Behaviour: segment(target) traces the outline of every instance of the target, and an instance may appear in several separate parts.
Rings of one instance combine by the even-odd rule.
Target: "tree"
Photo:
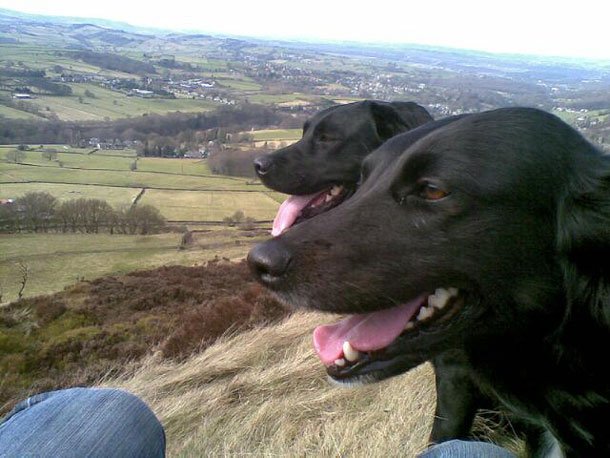
[[[112,233],[116,222],[116,214],[113,208],[106,201],[99,199],[78,198],[63,202],[57,209],[56,214],[56,219],[61,224],[62,232],[76,232],[97,233],[105,227]]]
[[[80,201],[85,199],[73,199],[61,203],[57,209],[56,213],[56,217],[62,228],[62,232],[76,232],[82,224],[83,217],[82,214],[84,209]]]
[[[145,205],[137,205],[129,207],[123,206],[116,211],[116,227],[118,232],[125,234],[139,234],[143,235],[160,232],[165,227],[166,223],[165,219],[157,208],[151,205],[143,204]]]
[[[9,151],[5,154],[5,158],[7,162],[20,163],[24,161],[26,157],[25,153],[21,150],[17,149]]]
[[[20,289],[18,293],[18,299],[22,299],[23,293],[29,279],[30,270],[28,265],[20,261],[19,266],[18,264],[21,280],[21,285]]]
[[[8,204],[0,205],[0,232],[12,232],[18,230],[18,222],[17,217],[16,206],[13,202]]]
[[[157,208],[151,205],[144,204],[146,205],[137,205],[130,208],[130,216],[135,222],[138,232],[142,235],[159,232],[166,224],[165,219]]]
[[[84,225],[86,233],[98,233],[101,227],[112,225],[114,218],[114,210],[106,201],[98,199],[84,199],[84,213],[83,211],[84,219]]]
[[[58,156],[58,153],[55,151],[50,150],[46,150],[41,153],[41,155],[43,159],[47,159],[49,161],[53,161],[57,160]]]
[[[23,228],[37,232],[42,231],[47,232],[50,225],[54,218],[55,208],[57,204],[57,199],[48,192],[30,192],[16,199],[15,203],[19,211],[20,221]]]

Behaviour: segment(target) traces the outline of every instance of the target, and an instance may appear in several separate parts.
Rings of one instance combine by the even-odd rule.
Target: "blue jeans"
[[[58,457],[163,457],[165,453],[165,434],[162,426],[148,406],[135,396],[122,390],[90,388],[75,388],[39,394],[19,403],[4,419],[0,420],[0,457]]]
[[[39,394],[21,402],[0,422],[0,457],[51,457],[55,458],[72,457],[130,457],[163,457],[165,453],[165,436],[163,428],[151,410],[137,397],[124,391],[110,389],[75,388]],[[421,453],[418,458],[516,458],[513,454],[504,449],[489,443],[453,440],[434,446]]]
[[[514,454],[505,449],[490,443],[471,441],[452,440],[430,447],[417,457],[420,458],[517,458]]]

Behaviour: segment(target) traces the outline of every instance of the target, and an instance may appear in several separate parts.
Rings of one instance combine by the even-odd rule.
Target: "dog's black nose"
[[[268,173],[272,167],[273,163],[272,158],[268,156],[263,156],[259,157],[254,160],[254,168],[257,175],[262,177]]]
[[[284,244],[276,239],[271,239],[252,248],[248,255],[247,260],[251,270],[257,276],[258,280],[267,285],[271,285],[278,282],[281,277],[286,273],[291,262],[291,254]]]

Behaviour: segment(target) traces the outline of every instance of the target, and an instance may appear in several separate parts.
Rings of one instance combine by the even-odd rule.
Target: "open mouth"
[[[354,188],[346,185],[334,185],[320,192],[312,194],[299,196],[295,195],[291,196],[282,203],[273,223],[272,236],[278,236],[290,227],[327,211],[337,206],[353,194]]]
[[[464,304],[465,293],[454,287],[437,288],[433,294],[424,294],[404,304],[370,313],[351,315],[335,324],[320,326],[314,330],[313,339],[314,348],[332,380],[342,383],[370,382],[403,372],[424,361],[411,361],[405,350],[409,343],[414,343],[418,338],[439,329],[454,316],[458,313]],[[321,192],[302,196],[290,196],[280,207],[273,224],[272,235],[278,236],[294,225],[334,208],[350,197],[356,189],[343,185],[334,185]]]
[[[389,372],[393,366],[404,365],[404,349],[410,339],[415,339],[426,332],[430,332],[456,314],[464,303],[464,294],[456,288],[438,288],[433,294],[421,296],[407,303],[388,309],[366,314],[352,315],[334,324],[316,327],[313,336],[314,347],[320,359],[325,366],[330,377],[339,382],[348,382],[354,380],[366,381],[367,377],[372,381],[381,378],[376,373]]]

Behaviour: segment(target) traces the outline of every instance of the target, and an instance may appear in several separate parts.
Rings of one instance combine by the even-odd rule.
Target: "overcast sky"
[[[149,26],[178,30],[200,31],[205,33],[280,38],[428,44],[488,51],[610,59],[610,1],[518,0],[503,1],[457,0],[348,1],[340,0],[183,0],[139,2],[126,0],[0,0],[0,7],[26,12],[54,15],[102,18],[122,21],[135,25]]]

